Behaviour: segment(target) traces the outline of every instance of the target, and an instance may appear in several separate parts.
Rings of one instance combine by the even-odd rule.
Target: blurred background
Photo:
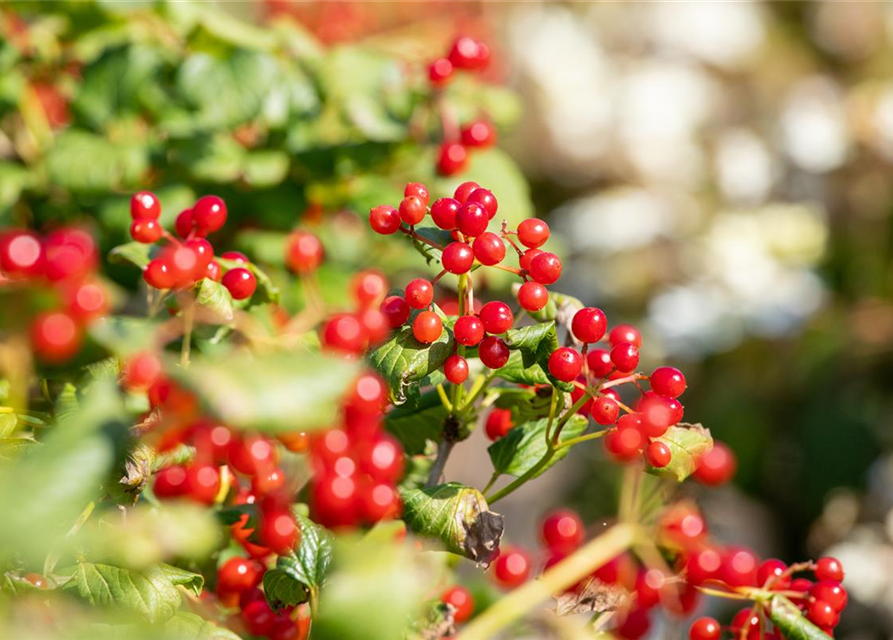
[[[170,218],[198,192],[217,191],[243,213],[239,245],[258,259],[281,263],[280,234],[297,224],[319,224],[330,251],[348,265],[375,260],[401,281],[411,261],[365,237],[363,217],[371,204],[397,200],[401,181],[423,178],[437,194],[471,177],[499,195],[501,216],[542,216],[558,234],[566,264],[560,290],[605,310],[611,322],[628,321],[643,327],[645,368],[668,360],[687,372],[686,418],[706,425],[739,455],[735,486],[709,491],[688,488],[704,505],[713,530],[726,542],[748,542],[766,557],[803,558],[829,552],[844,561],[852,604],[837,633],[846,639],[893,638],[893,317],[893,180],[893,4],[863,3],[264,2],[222,2],[211,19],[182,3],[166,7],[167,26],[152,19],[142,3],[68,3],[0,5],[0,224],[91,217],[109,248],[125,238],[127,193],[147,182],[160,193]],[[481,83],[452,88],[461,116],[485,111],[499,128],[499,148],[475,157],[466,173],[448,178],[434,176],[431,145],[407,141],[425,63],[440,55],[460,32],[490,42],[494,62]],[[533,543],[536,519],[557,502],[578,507],[594,526],[614,510],[613,482],[594,450],[573,452],[575,463],[564,465],[505,500],[508,530],[517,542]],[[484,436],[477,431],[452,457],[447,476],[483,485],[488,477]],[[265,43],[274,41],[300,63],[270,65]],[[346,281],[334,268],[322,275],[331,293]],[[121,270],[119,287],[134,287],[133,275]]]

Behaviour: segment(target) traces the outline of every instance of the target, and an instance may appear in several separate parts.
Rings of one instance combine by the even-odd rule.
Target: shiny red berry
[[[147,389],[152,385],[162,372],[162,364],[158,357],[152,352],[145,351],[138,352],[130,356],[123,367],[123,377],[122,382],[125,388],[132,390],[143,390]]]
[[[487,336],[481,342],[478,348],[478,355],[482,363],[489,368],[494,369],[500,368],[506,364],[509,358],[510,354],[509,348],[503,340],[496,336]]]
[[[424,309],[430,306],[433,301],[434,293],[434,288],[431,282],[422,278],[418,278],[409,282],[405,289],[405,300],[410,307],[417,309]]]
[[[471,201],[470,196],[468,202],[457,211],[456,220],[458,230],[467,237],[477,237],[486,231],[489,222],[489,218],[487,212],[480,204]]]
[[[675,368],[666,366],[655,368],[650,377],[650,382],[652,390],[658,395],[671,398],[676,398],[682,394],[686,388],[686,383],[685,378],[681,371]]]
[[[494,408],[488,415],[485,424],[485,433],[490,440],[495,441],[507,435],[510,430],[514,426],[510,409]]]
[[[839,582],[830,580],[820,580],[811,587],[809,591],[810,595],[817,600],[823,601],[827,603],[837,612],[841,612],[846,607],[848,600],[848,596],[847,592]]]
[[[175,220],[175,231],[181,238],[185,238],[195,231],[195,227],[193,221],[193,210],[190,208],[182,211],[178,214]]]
[[[545,221],[535,218],[530,218],[522,221],[518,227],[518,238],[522,245],[531,249],[540,247],[550,238],[550,229]]]
[[[514,588],[522,584],[529,578],[531,569],[531,562],[527,553],[520,549],[507,549],[502,552],[493,564],[493,575],[494,579],[499,586],[509,589]]]
[[[423,220],[427,212],[426,204],[418,196],[412,195],[404,198],[399,205],[399,214],[402,221],[411,226],[416,225]]]
[[[518,297],[519,303],[524,310],[531,312],[535,312],[540,310],[548,304],[549,300],[549,293],[545,286],[537,282],[529,281],[522,284],[518,292]]]
[[[513,313],[508,305],[500,301],[492,301],[483,305],[479,313],[479,316],[484,328],[487,333],[496,335],[505,333],[512,328],[514,321]]]
[[[190,498],[198,502],[209,505],[213,504],[220,487],[220,478],[218,470],[215,466],[203,464],[194,464],[186,469],[186,491]]]
[[[575,380],[582,370],[582,357],[576,349],[569,347],[560,347],[551,354],[548,361],[548,368],[551,375],[561,381],[568,382]]]
[[[400,229],[402,222],[401,216],[397,209],[388,205],[379,205],[370,210],[369,218],[370,226],[376,233],[384,235],[390,235],[395,233]]]
[[[844,570],[840,561],[832,557],[821,557],[816,563],[815,575],[818,580],[829,580],[838,582],[842,582],[844,578]]]
[[[431,213],[432,219],[439,228],[450,231],[456,228],[457,220],[457,214],[461,206],[457,199],[451,198],[440,198],[433,203],[431,207]]]
[[[604,396],[600,396],[593,401],[590,410],[591,415],[596,422],[601,425],[609,425],[615,423],[619,415],[619,407],[614,399]]]
[[[466,315],[458,318],[455,323],[454,328],[454,336],[457,342],[463,345],[472,347],[478,345],[484,337],[485,331],[483,323],[478,317],[470,315]]]
[[[146,191],[141,191],[132,196],[130,202],[130,212],[132,219],[152,219],[157,220],[161,213],[161,204],[157,197],[153,193]]]
[[[249,298],[254,294],[257,286],[256,278],[250,270],[242,268],[236,268],[228,270],[224,275],[222,281],[223,286],[227,289],[235,300],[241,300]]]
[[[150,218],[138,218],[133,221],[130,228],[130,232],[131,238],[137,242],[145,244],[151,244],[156,242],[162,237],[163,228],[157,220]]]
[[[68,360],[74,356],[80,348],[82,341],[82,330],[71,315],[60,311],[54,312],[44,312],[34,318],[31,325],[31,344],[36,356],[45,363],[58,364]]]
[[[426,207],[430,200],[430,194],[428,188],[423,183],[417,182],[409,182],[404,189],[404,197],[409,197],[414,196],[419,198]]]
[[[234,262],[242,264],[250,264],[250,260],[248,258],[244,253],[237,251],[228,251],[221,254],[220,258]]]
[[[454,384],[462,384],[468,378],[469,372],[469,368],[466,359],[461,356],[455,354],[448,357],[444,364],[444,374],[448,381]]]
[[[454,193],[454,198],[460,205],[464,205],[467,201],[472,192],[480,188],[480,185],[472,181],[468,181],[460,184],[456,189]]]
[[[322,341],[325,346],[334,351],[352,354],[359,354],[366,346],[368,339],[364,326],[356,315],[347,313],[333,315],[323,326]]]
[[[379,304],[384,298],[387,292],[388,285],[387,280],[383,273],[377,270],[369,269],[357,273],[353,278],[351,285],[351,291],[354,299],[360,308],[368,308]]]
[[[441,259],[442,265],[445,270],[451,273],[459,275],[466,273],[471,269],[474,261],[474,254],[471,246],[463,242],[452,242],[445,247]]]
[[[532,278],[541,284],[548,285],[554,283],[560,278],[562,271],[562,264],[559,258],[554,254],[547,252],[543,252],[532,259],[530,263],[529,273]]]
[[[552,551],[567,552],[573,551],[583,542],[585,535],[584,525],[578,514],[570,509],[560,509],[552,512],[545,517],[541,526],[541,538],[544,544]]]
[[[475,121],[464,127],[461,131],[461,142],[468,147],[479,148],[486,148],[492,146],[496,143],[496,131],[492,124],[486,121]]]
[[[17,279],[24,279],[40,275],[43,269],[44,251],[40,240],[34,233],[16,230],[4,232],[0,236],[0,269],[7,277]]]
[[[247,604],[241,613],[241,618],[244,625],[249,634],[253,636],[267,636],[272,630],[276,619],[276,615],[265,600],[256,600]]]
[[[217,593],[242,593],[250,590],[259,585],[263,577],[264,567],[257,561],[241,557],[234,557],[227,560],[217,571]]]
[[[452,77],[453,69],[452,63],[446,58],[440,58],[431,63],[428,68],[428,76],[432,85],[437,86],[442,86]]]
[[[728,446],[719,441],[714,441],[713,447],[699,458],[694,475],[697,480],[703,484],[710,486],[718,486],[726,483],[733,477],[737,468],[737,461],[735,455]]]
[[[388,325],[392,328],[397,328],[403,325],[409,318],[411,311],[410,307],[402,297],[398,296],[388,296],[382,303],[380,309],[387,321]]]
[[[260,539],[263,545],[280,555],[286,555],[294,549],[300,538],[300,532],[294,516],[287,507],[273,506],[261,508]]]
[[[506,248],[502,239],[497,234],[490,232],[484,232],[475,239],[472,246],[475,257],[480,263],[489,266],[495,265],[501,262],[505,258],[506,252]]]
[[[616,325],[610,332],[608,339],[612,346],[625,342],[630,343],[639,348],[642,344],[642,340],[641,335],[635,327],[626,324]]]
[[[785,589],[790,586],[791,578],[789,574],[785,575],[788,568],[786,564],[782,561],[777,559],[767,559],[760,565],[757,575],[757,586],[775,589]]]
[[[156,473],[153,489],[155,496],[160,499],[165,499],[182,496],[187,492],[186,476],[186,469],[182,466],[177,465],[164,468]]]
[[[494,194],[489,189],[478,188],[471,192],[467,199],[467,203],[473,203],[482,207],[487,214],[489,220],[494,218],[498,210],[498,202]]]
[[[440,174],[446,176],[451,176],[463,170],[467,163],[468,155],[465,146],[459,143],[453,142],[442,144],[439,150],[439,155],[437,163],[437,169]]]
[[[832,628],[836,626],[839,620],[839,614],[831,604],[821,600],[814,600],[807,605],[806,612],[808,619],[821,628]]]
[[[759,566],[759,560],[749,549],[733,548],[728,550],[723,554],[720,575],[721,579],[731,587],[757,586],[757,573]]]
[[[603,378],[608,376],[614,368],[609,351],[604,349],[590,349],[587,355],[587,363],[590,373],[596,378]]]
[[[442,321],[438,315],[431,311],[423,311],[417,315],[413,323],[413,336],[420,342],[424,344],[431,344],[441,337],[443,330]]]
[[[672,456],[671,450],[668,445],[660,441],[653,441],[645,448],[645,458],[649,465],[656,468],[661,468],[665,467],[670,463]]]
[[[638,364],[639,358],[639,353],[637,347],[630,343],[620,343],[613,347],[610,353],[611,360],[618,371],[625,372],[630,372],[634,370]]]
[[[594,307],[587,307],[576,312],[572,320],[571,328],[575,337],[582,342],[587,343],[595,343],[602,339],[605,333],[607,325],[606,316],[602,310]]]
[[[192,222],[196,229],[203,235],[215,232],[223,227],[227,219],[227,208],[223,200],[216,196],[211,195],[201,197],[194,205],[192,211]]]
[[[693,622],[689,630],[689,640],[719,640],[721,636],[721,627],[718,621],[710,617],[701,617]]]
[[[539,249],[527,249],[519,258],[519,266],[523,269],[529,272],[530,270],[530,265],[533,259],[544,252]]]

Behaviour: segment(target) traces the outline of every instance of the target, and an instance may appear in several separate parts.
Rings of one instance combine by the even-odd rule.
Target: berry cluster
[[[221,229],[227,221],[227,207],[223,200],[216,196],[210,195],[199,198],[192,207],[181,212],[176,219],[174,227],[179,239],[163,229],[159,221],[161,213],[161,203],[153,193],[144,191],[131,196],[130,210],[133,221],[130,228],[131,237],[139,243],[154,244],[163,239],[167,242],[158,255],[148,263],[143,274],[144,279],[150,287],[161,290],[186,289],[205,278],[222,283],[236,301],[251,298],[257,287],[256,277],[248,267],[249,260],[240,252],[225,252],[219,257],[245,265],[225,270],[215,258],[214,249],[206,236]]]
[[[32,319],[30,327],[30,340],[33,351],[42,362],[58,365],[70,359],[81,349],[85,325],[108,311],[108,295],[104,286],[97,280],[95,272],[98,264],[98,253],[92,237],[84,231],[76,228],[60,228],[42,237],[27,230],[8,230],[0,233],[0,286],[23,283],[51,290],[58,302],[57,307],[42,312]]]

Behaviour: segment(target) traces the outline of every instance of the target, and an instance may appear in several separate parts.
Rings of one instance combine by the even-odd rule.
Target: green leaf
[[[774,625],[782,632],[787,640],[829,640],[830,636],[825,633],[805,617],[800,609],[784,596],[776,595],[771,598],[769,606],[769,616]]]
[[[233,354],[226,352],[195,359],[188,369],[179,369],[172,372],[179,382],[196,393],[205,407],[210,413],[231,426],[274,433],[317,429],[331,424],[337,416],[338,402],[359,371],[359,363],[312,352],[278,353],[253,356],[244,352]]]
[[[84,192],[103,192],[131,189],[140,184],[149,168],[148,147],[135,140],[112,141],[106,137],[81,130],[70,129],[58,136],[46,156],[47,181],[57,187]]]
[[[185,570],[175,566],[164,563],[160,563],[159,568],[173,585],[184,586],[193,593],[196,597],[200,596],[204,585],[204,577],[200,574]]]
[[[36,440],[29,436],[22,436],[20,437],[0,437],[0,462],[10,461],[23,454],[28,447],[37,444]]]
[[[90,335],[98,343],[112,353],[120,358],[125,358],[134,353],[151,348],[155,340],[157,324],[149,319],[124,316],[109,316],[90,324]]]
[[[409,528],[420,537],[438,540],[447,550],[464,556],[481,563],[489,563],[498,553],[499,545],[504,529],[504,517],[490,510],[484,497],[479,491],[457,483],[448,483],[433,487],[400,491],[403,502],[403,518]]]
[[[333,536],[325,529],[304,516],[296,515],[301,531],[301,538],[298,549],[288,555],[279,557],[274,575],[264,579],[264,586],[268,601],[272,607],[277,608],[306,601],[308,596],[315,601],[322,586],[331,562],[333,550]],[[300,597],[299,590],[303,593],[303,598],[295,602],[295,597]]]
[[[212,319],[221,324],[232,320],[234,316],[233,298],[229,291],[224,285],[209,278],[203,278],[196,287],[196,302],[203,307],[212,312],[214,318],[202,318],[206,322]]]
[[[406,401],[407,387],[413,383],[418,382],[442,366],[453,350],[453,341],[452,332],[445,328],[439,339],[430,345],[422,344],[415,339],[411,326],[407,325],[397,330],[389,340],[369,354],[369,361],[382,375],[388,384],[393,402],[399,405]]]
[[[99,60],[85,67],[79,89],[72,107],[89,122],[92,128],[101,129],[111,121],[124,115],[137,115],[140,110],[140,100],[155,83],[156,73],[161,61],[159,55],[155,50],[141,46],[132,46],[106,52]]]
[[[488,447],[488,452],[496,472],[520,477],[536,465],[546,454],[548,450],[545,439],[546,428],[549,421],[547,417],[534,422],[530,422],[513,427],[506,436],[498,440]],[[576,413],[566,423],[561,433],[560,442],[582,435],[588,424],[587,418]],[[537,477],[568,454],[570,447],[564,447],[556,450],[552,458],[532,477]]]
[[[551,321],[508,331],[505,337],[505,341],[510,350],[520,352],[521,356],[520,365],[523,371],[518,371],[517,361],[505,375],[513,375],[526,377],[532,379],[540,379],[545,378],[545,382],[567,393],[573,390],[573,385],[556,379],[548,371],[548,361],[550,356],[559,346],[555,324]],[[496,375],[504,377],[499,370]]]
[[[108,565],[82,562],[72,569],[59,572],[64,575],[72,575],[74,580],[69,583],[75,588],[80,596],[94,606],[120,608],[137,614],[151,622],[162,622],[172,617],[176,612],[181,602],[181,598],[177,588],[166,571],[160,567],[153,567],[142,573],[133,572],[125,569]]]
[[[396,407],[385,415],[385,428],[400,441],[407,455],[417,455],[423,453],[428,441],[439,442],[447,412],[436,391],[430,391],[421,395],[419,401],[410,408],[409,403]]]
[[[7,413],[0,413],[0,438],[5,438],[13,434],[16,428],[18,421],[16,414],[12,411]]]
[[[184,611],[179,611],[165,623],[162,637],[174,640],[241,640],[239,636],[225,628],[220,627],[205,619],[195,614]]]
[[[528,367],[524,367],[523,357],[520,351],[512,351],[506,364],[502,368],[495,370],[495,375],[501,379],[512,383],[530,385],[546,385],[550,384],[550,380],[542,368],[536,363]]]
[[[146,267],[150,261],[150,256],[152,245],[135,242],[129,242],[115,247],[109,252],[108,256],[109,262],[113,264],[130,265],[134,265],[142,269]]]
[[[648,468],[649,472],[663,476],[671,477],[682,482],[695,471],[698,458],[713,447],[713,441],[710,431],[699,424],[680,423],[669,428],[666,433],[655,440],[663,442],[669,446],[672,455],[670,463],[662,469]]]
[[[285,152],[277,150],[262,150],[250,152],[245,159],[243,172],[245,181],[254,188],[265,188],[279,184],[287,177],[290,162],[288,156]]]

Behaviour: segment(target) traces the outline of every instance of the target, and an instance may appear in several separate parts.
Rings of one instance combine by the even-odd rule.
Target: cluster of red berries
[[[33,351],[41,361],[52,364],[62,363],[73,357],[82,345],[85,325],[108,311],[108,295],[105,288],[96,278],[95,272],[98,264],[97,248],[91,236],[83,230],[74,228],[60,228],[42,237],[27,230],[6,230],[0,234],[0,287],[24,282],[54,291],[59,303],[53,310],[43,311],[31,320],[30,339]]]
[[[452,79],[456,71],[480,72],[486,68],[490,60],[490,50],[487,44],[468,36],[461,36],[454,41],[447,56],[437,59],[428,66],[429,81],[433,87],[440,88]],[[438,151],[437,170],[442,175],[453,175],[464,169],[467,164],[470,149],[488,148],[496,143],[496,132],[489,120],[481,119],[464,124],[459,132],[459,139],[444,140]]]
[[[234,632],[255,637],[265,637],[271,640],[305,640],[309,635],[310,617],[305,604],[298,607],[287,606],[278,611],[272,610],[260,586],[267,567],[255,559],[236,556],[227,560],[218,568],[216,582],[216,595],[221,605],[230,608],[237,607],[240,613],[229,618],[228,625]]]
[[[396,485],[403,475],[405,460],[401,443],[383,430],[384,409],[387,405],[387,385],[379,376],[373,373],[365,373],[359,377],[343,407],[339,426],[311,436],[309,448],[314,474],[310,495],[311,512],[315,521],[330,528],[348,528],[398,517],[402,508]]]
[[[221,198],[211,195],[200,197],[191,208],[183,210],[176,218],[174,227],[179,239],[163,229],[159,221],[161,213],[161,203],[153,193],[145,191],[132,195],[130,206],[132,221],[130,232],[132,238],[139,243],[154,244],[163,238],[168,242],[158,256],[150,261],[143,272],[144,279],[149,286],[159,290],[182,289],[188,288],[205,278],[222,283],[236,301],[251,298],[257,287],[257,281],[250,269],[242,266],[225,270],[215,258],[214,249],[206,236],[221,229],[227,221],[227,206]],[[238,252],[225,252],[219,257],[247,266],[249,262],[246,256]]]

